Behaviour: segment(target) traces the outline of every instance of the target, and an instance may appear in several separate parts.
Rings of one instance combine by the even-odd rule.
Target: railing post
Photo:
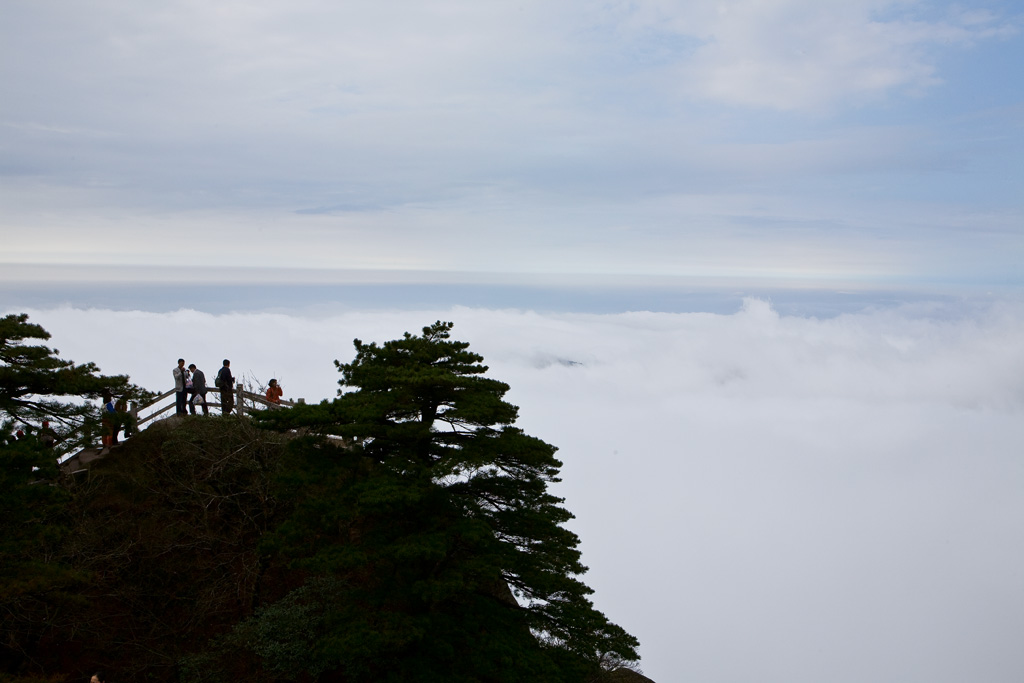
[[[245,414],[244,403],[243,384],[239,382],[236,386],[236,403],[238,415],[241,416]]]

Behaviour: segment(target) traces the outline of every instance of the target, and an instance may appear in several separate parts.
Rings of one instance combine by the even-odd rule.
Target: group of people
[[[109,390],[104,390],[102,397],[103,405],[101,416],[101,438],[103,447],[108,448],[119,443],[118,437],[123,428],[125,439],[131,436],[133,423],[128,412],[127,402],[123,397],[115,402],[113,394]]]
[[[207,400],[208,388],[205,375],[195,364],[185,365],[185,359],[178,358],[177,366],[172,370],[175,385],[176,415],[197,414],[197,406],[201,408],[204,415],[210,415]],[[132,435],[134,420],[128,412],[127,401],[123,398],[115,400],[113,393],[109,389],[102,392],[101,427],[101,437],[103,449],[119,444],[119,435],[123,429],[125,439]],[[215,378],[215,386],[219,390],[222,413],[228,416],[234,409],[235,380],[230,369],[230,360],[225,359]],[[49,421],[45,420],[35,436],[44,447],[53,448],[59,439],[57,432],[51,428]],[[266,402],[280,406],[283,390],[276,379],[270,379],[265,394]],[[15,442],[26,438],[25,429],[18,429],[12,438]],[[0,433],[0,444],[7,437]]]
[[[195,415],[197,406],[201,407],[204,415],[210,415],[206,398],[208,390],[205,374],[194,363],[185,368],[185,360],[179,357],[177,365],[172,371],[175,384],[176,404],[176,414],[183,415],[187,412]],[[234,396],[235,380],[230,371],[230,360],[224,358],[223,363],[215,378],[215,386],[219,390],[222,414],[229,415],[234,408]],[[284,392],[276,379],[270,379],[265,394],[268,403],[279,405]]]
[[[194,363],[185,368],[185,359],[179,358],[176,366],[172,371],[175,383],[176,405],[176,415],[183,415],[189,412],[195,416],[197,406],[201,407],[204,415],[209,415],[209,410],[206,399],[208,391],[205,374]],[[222,414],[227,415],[231,413],[234,408],[234,393],[235,381],[230,369],[230,360],[224,358],[223,363],[215,378],[215,386],[220,392],[220,399]]]
[[[56,444],[58,440],[58,436],[55,430],[51,428],[49,420],[43,420],[41,424],[41,428],[35,432],[35,437],[42,446],[46,448],[53,448]],[[20,441],[26,439],[26,434],[24,429],[17,429],[13,437],[15,441]],[[29,437],[32,437],[32,430],[29,426]],[[0,433],[0,444],[3,444],[3,437]]]
[[[127,402],[124,398],[116,400],[109,389],[102,392],[103,405],[101,411],[101,439],[103,449],[119,444],[119,435],[123,429],[125,439],[133,434],[134,421],[132,416],[128,412]],[[52,450],[67,434],[62,437],[52,428],[49,420],[42,420],[40,427],[35,431],[30,425],[25,429],[17,429],[12,440],[19,441],[35,438],[42,447]],[[5,441],[4,435],[0,434],[0,445]],[[7,437],[8,442],[12,441]]]

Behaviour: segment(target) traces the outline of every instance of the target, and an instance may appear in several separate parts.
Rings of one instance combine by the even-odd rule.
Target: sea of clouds
[[[315,401],[335,395],[338,376],[331,361],[352,359],[352,338],[383,342],[441,319],[455,321],[454,335],[483,355],[491,376],[511,384],[508,399],[520,407],[520,427],[560,448],[564,481],[555,487],[573,513],[597,607],[642,640],[643,670],[656,681],[905,682],[983,681],[992,683],[1024,681],[1024,452],[1024,306],[997,302],[957,312],[924,304],[821,318],[780,316],[767,301],[750,299],[734,314],[686,313],[556,314],[463,308],[415,311],[354,311],[322,315],[212,314],[188,310],[164,313],[59,308],[27,311],[66,358],[94,361],[107,373],[126,373],[148,389],[167,390],[177,357],[196,363],[210,378],[227,356],[236,374],[259,385],[276,376],[289,397]]]

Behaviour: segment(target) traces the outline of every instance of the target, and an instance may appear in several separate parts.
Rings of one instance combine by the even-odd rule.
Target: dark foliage
[[[50,335],[41,327],[28,322],[27,314],[0,317],[0,672],[20,671],[32,663],[31,653],[47,646],[49,625],[81,603],[80,592],[87,575],[63,560],[62,551],[71,523],[69,510],[70,494],[58,479],[57,456],[90,439],[100,422],[96,398],[108,390],[127,396],[140,396],[145,392],[129,384],[127,376],[103,376],[92,362],[81,365],[58,358],[58,351],[32,341],[48,339]],[[10,435],[17,429],[21,438]]]
[[[38,611],[10,613],[7,624],[22,660],[9,659],[7,670],[39,675],[62,671],[80,677],[99,668],[117,672],[117,680],[178,681],[182,661],[209,647],[209,641],[251,614],[262,599],[275,600],[294,586],[262,562],[257,543],[267,531],[280,504],[275,495],[273,483],[285,437],[259,430],[246,419],[190,417],[156,424],[128,441],[114,454],[61,486],[37,486],[32,489],[59,492],[65,533],[51,556],[58,566],[73,568],[74,594],[42,618]]]
[[[40,326],[29,322],[26,314],[12,314],[0,318],[0,420],[5,434],[14,429],[21,429],[30,439],[38,436],[44,420],[49,421],[57,455],[88,443],[100,427],[100,398],[107,392],[116,397],[126,399],[144,399],[153,395],[149,392],[129,383],[127,375],[108,376],[99,374],[99,369],[92,363],[79,364],[59,358],[59,351],[33,342],[49,340],[50,334]],[[120,416],[117,420],[124,423],[126,417]]]
[[[64,487],[53,483],[58,477],[56,462],[50,450],[31,439],[16,441],[0,442],[0,674],[20,672],[30,663],[34,652],[40,647],[45,647],[51,622],[80,603],[79,592],[85,584],[85,576],[62,560],[61,549],[71,524],[68,506],[70,495]]]
[[[155,424],[73,479],[58,475],[51,452],[33,439],[0,445],[0,513],[5,534],[0,540],[0,682],[85,681],[97,668],[113,672],[116,681],[262,682],[281,681],[447,681],[484,682],[604,680],[603,668],[631,666],[637,641],[594,609],[583,582],[577,538],[562,525],[572,517],[547,490],[560,466],[553,447],[514,428],[517,409],[503,400],[508,385],[485,377],[480,357],[449,337],[450,324],[439,323],[416,335],[380,345],[356,342],[356,360],[339,366],[345,389],[335,401],[261,414],[262,429],[247,418],[178,417]]]
[[[293,444],[288,484],[297,501],[296,512],[269,537],[265,547],[308,573],[331,581],[330,608],[313,630],[303,633],[318,668],[344,681],[581,681],[605,660],[634,661],[636,640],[597,611],[586,597],[591,591],[577,577],[583,573],[577,537],[562,526],[571,516],[547,490],[561,467],[553,447],[513,427],[518,408],[502,400],[509,386],[482,376],[487,369],[465,343],[449,340],[451,324],[439,322],[416,335],[378,345],[356,341],[355,361],[338,365],[344,389],[333,402],[262,416],[263,421],[280,429],[304,429],[316,434]],[[265,611],[245,626],[270,633],[278,616]]]

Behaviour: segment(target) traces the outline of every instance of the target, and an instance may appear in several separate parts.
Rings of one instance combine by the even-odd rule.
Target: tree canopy
[[[60,476],[52,451],[33,438],[0,443],[0,679],[23,683],[87,678],[89,669],[113,670],[118,680],[212,683],[254,681],[513,683],[611,681],[606,669],[632,666],[638,641],[593,608],[576,537],[564,525],[572,516],[549,490],[560,470],[554,447],[515,428],[518,409],[504,400],[508,385],[485,376],[487,368],[466,343],[450,339],[451,323],[439,323],[383,344],[355,342],[355,360],[338,364],[341,388],[335,400],[243,417],[186,417],[158,422],[132,438],[108,458],[91,463],[88,476]],[[81,367],[83,392],[107,387],[93,365],[75,366],[44,350],[8,356],[21,368],[38,365],[57,373]],[[52,395],[8,392],[21,423],[65,409]],[[5,348],[22,344],[26,336],[5,338]],[[5,319],[24,333],[24,317]]]
[[[99,420],[99,405],[87,402],[107,391],[123,395],[142,394],[142,390],[129,384],[127,376],[103,376],[92,362],[80,365],[58,357],[59,351],[33,342],[51,337],[41,326],[29,323],[27,314],[0,317],[0,630],[8,639],[0,643],[0,664],[22,661],[30,643],[38,639],[54,616],[75,600],[85,576],[57,558],[70,524],[67,507],[71,495],[65,487],[58,485],[57,455],[87,441]],[[44,421],[52,422],[54,426],[43,428]],[[20,438],[11,434],[16,428],[21,434]]]
[[[208,650],[217,637],[251,614],[259,599],[271,604],[302,580],[266,565],[259,550],[259,539],[274,522],[279,507],[287,504],[276,495],[275,473],[288,436],[258,429],[246,418],[231,416],[213,419],[200,417],[158,421],[128,440],[110,457],[92,462],[88,473],[20,487],[13,491],[0,487],[0,501],[18,515],[0,538],[0,554],[15,548],[17,555],[5,554],[0,560],[0,682],[9,683],[84,681],[98,668],[109,672],[114,681],[210,681],[209,672],[191,676],[186,665]],[[269,681],[254,658],[236,657],[240,675],[223,675],[220,680]],[[31,441],[17,443],[16,449],[34,447]],[[51,504],[44,517],[41,504]]]
[[[342,388],[334,401],[259,416],[265,424],[281,429],[301,429],[311,434],[293,445],[292,487],[297,500],[294,512],[267,540],[266,547],[316,578],[315,591],[330,607],[301,637],[315,656],[307,660],[320,671],[336,670],[345,681],[582,681],[604,663],[637,660],[635,639],[596,610],[587,596],[592,592],[579,578],[587,569],[580,562],[579,539],[562,525],[573,517],[548,490],[561,465],[552,446],[513,427],[519,409],[503,400],[509,385],[483,376],[488,369],[466,343],[450,339],[451,323],[437,322],[422,332],[378,345],[355,340],[356,357],[351,363],[338,363]],[[283,613],[266,610],[245,625],[270,639]],[[304,596],[298,592],[289,599],[301,607]],[[278,653],[288,650],[288,643],[275,640]]]
[[[59,357],[59,350],[34,342],[48,340],[51,335],[39,325],[28,322],[28,314],[11,314],[0,318],[0,421],[7,431],[17,428],[29,433],[39,430],[44,420],[51,422],[58,441],[58,451],[67,450],[87,440],[99,421],[99,406],[94,402],[106,391],[120,397],[140,397],[148,394],[143,389],[129,383],[127,375],[102,375],[94,363],[77,364]]]

